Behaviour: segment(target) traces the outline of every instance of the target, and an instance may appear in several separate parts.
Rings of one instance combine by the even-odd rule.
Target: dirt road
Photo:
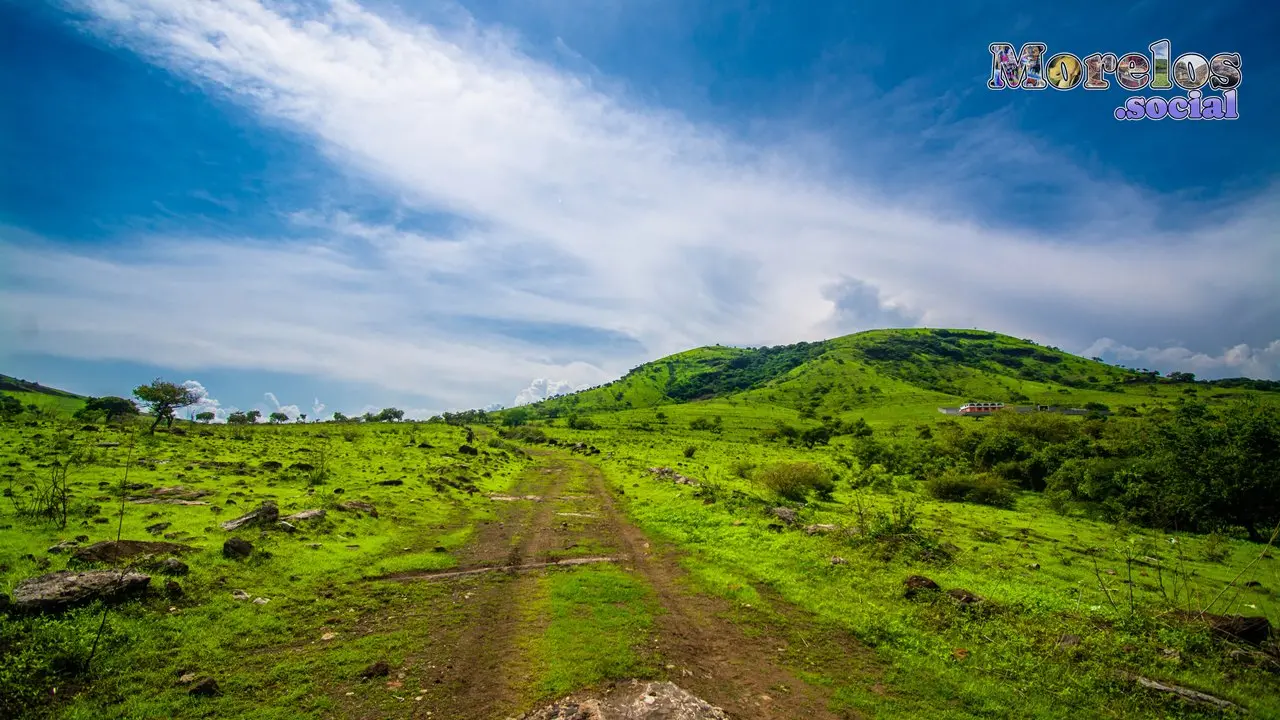
[[[523,475],[511,496],[492,500],[502,506],[499,520],[482,525],[459,558],[459,567],[446,573],[405,573],[371,580],[388,583],[441,583],[437,608],[418,608],[418,619],[438,613],[441,621],[418,662],[406,663],[408,674],[399,681],[418,699],[400,717],[492,720],[517,716],[555,698],[531,697],[528,662],[522,650],[522,640],[539,635],[544,620],[524,611],[522,602],[535,590],[537,574],[554,564],[613,562],[645,583],[661,605],[651,646],[664,676],[737,718],[827,720],[851,717],[828,710],[828,689],[806,683],[778,661],[789,641],[784,630],[753,622],[746,633],[726,601],[694,591],[672,552],[655,544],[627,520],[597,467],[584,460],[549,453],[537,455],[538,464]],[[343,717],[386,717],[346,697],[340,702]]]

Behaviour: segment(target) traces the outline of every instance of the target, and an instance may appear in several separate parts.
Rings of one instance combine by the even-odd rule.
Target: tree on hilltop
[[[261,411],[255,409],[247,412],[246,414],[247,422],[250,424],[256,424],[258,420],[262,415]]]
[[[195,415],[195,419],[206,424],[212,421],[215,417],[215,413],[208,411],[203,411]]]
[[[88,399],[80,412],[85,416],[101,414],[107,424],[117,418],[121,419],[138,415],[140,411],[136,403],[130,399],[114,396],[106,396],[102,397],[92,397]]]
[[[167,420],[167,426],[171,428],[176,410],[196,403],[201,399],[199,394],[193,389],[157,378],[151,384],[138,386],[133,393],[142,403],[146,404],[155,418],[149,432],[153,434],[161,420]]]
[[[287,422],[289,418],[285,413],[279,411],[271,412],[268,417],[269,423],[276,424]]]

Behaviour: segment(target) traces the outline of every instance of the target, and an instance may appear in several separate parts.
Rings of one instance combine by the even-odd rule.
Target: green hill
[[[60,413],[73,413],[82,407],[87,398],[70,392],[42,385],[38,383],[0,374],[0,392],[18,399],[24,405],[34,405],[43,410]]]
[[[612,383],[526,406],[538,417],[552,417],[620,412],[626,416],[651,416],[653,409],[676,404],[689,405],[680,412],[772,406],[774,410],[804,418],[865,416],[869,421],[942,419],[938,409],[971,401],[1080,406],[1093,402],[1113,406],[1161,404],[1174,398],[1217,390],[1220,398],[1249,390],[1273,390],[1267,381],[1194,382],[1192,376],[1179,374],[1166,378],[1081,357],[1029,341],[988,331],[943,329],[872,330],[819,342],[757,348],[717,346],[693,349],[641,365]]]

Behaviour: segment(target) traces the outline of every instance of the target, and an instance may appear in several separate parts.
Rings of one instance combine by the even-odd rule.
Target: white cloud
[[[1099,180],[1043,145],[1002,132],[1007,118],[966,121],[973,139],[937,178],[921,177],[914,193],[887,197],[877,187],[831,176],[798,147],[749,145],[662,108],[654,108],[522,55],[508,35],[465,21],[435,28],[400,18],[393,24],[347,0],[317,12],[248,0],[83,0],[101,34],[249,108],[267,123],[283,123],[314,141],[343,172],[370,178],[411,209],[453,215],[453,229],[427,232],[371,223],[324,209],[294,214],[305,240],[138,236],[113,252],[58,245],[0,228],[0,329],[24,350],[87,358],[141,360],[175,368],[215,367],[279,371],[376,385],[444,407],[480,407],[532,377],[555,377],[572,387],[598,384],[645,360],[705,343],[774,344],[822,338],[836,326],[914,321],[927,326],[985,327],[1066,347],[1082,347],[1103,334],[1138,345],[1180,331],[1201,347],[1270,340],[1259,335],[1280,310],[1274,283],[1280,245],[1271,241],[1280,213],[1274,190],[1203,227],[1169,230],[1155,224],[1157,201],[1112,179]],[[1014,162],[1064,173],[1096,202],[1066,237],[986,228],[947,202],[940,186],[985,179],[981,158],[1015,147]],[[602,354],[588,341],[556,353],[527,336],[481,337],[441,321],[469,317],[573,327],[634,338],[638,349],[621,358]],[[516,403],[546,391],[529,386]],[[171,327],[200,328],[187,336],[167,331]],[[228,282],[255,292],[227,292]]]
[[[182,410],[188,417],[193,418],[198,414],[205,412],[214,412],[214,422],[224,422],[228,414],[235,411],[235,408],[224,408],[218,400],[210,396],[207,389],[197,380],[187,380],[181,385],[194,391],[199,400],[194,404]]]
[[[1101,338],[1085,351],[1085,355],[1102,357],[1107,360],[1130,367],[1146,368],[1167,373],[1176,371],[1190,372],[1207,377],[1239,376],[1266,379],[1280,379],[1280,338],[1262,347],[1254,348],[1246,344],[1239,344],[1225,349],[1218,355],[1195,352],[1179,345],[1138,349],[1117,342],[1109,338]]]
[[[275,394],[271,392],[266,392],[263,397],[269,401],[275,412],[280,412],[286,415],[291,422],[296,421],[301,413],[301,409],[296,404],[282,405]]]
[[[323,413],[326,408],[325,404],[321,403],[320,398],[315,398],[311,411],[310,419],[315,420],[321,419],[324,417]]]
[[[550,380],[543,378],[533,379],[528,387],[520,391],[513,401],[513,406],[519,406],[534,403],[555,396],[567,394],[587,386],[576,386],[571,382]]]

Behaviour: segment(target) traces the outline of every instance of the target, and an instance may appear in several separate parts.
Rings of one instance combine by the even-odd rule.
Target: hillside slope
[[[968,400],[1015,402],[1055,402],[1063,389],[1114,392],[1145,377],[1138,373],[996,333],[964,330],[909,329],[868,331],[820,342],[751,349],[719,346],[694,349],[642,365],[610,384],[537,403],[530,409],[549,416],[644,408],[670,404],[731,398],[748,403],[772,404],[795,409],[842,411],[890,400],[894,402],[952,404]]]

